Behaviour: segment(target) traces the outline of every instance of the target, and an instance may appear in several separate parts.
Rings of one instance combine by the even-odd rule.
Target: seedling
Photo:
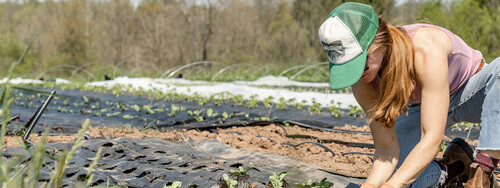
[[[236,175],[248,175],[248,171],[254,168],[252,167],[250,167],[245,170],[246,169],[242,169],[244,168],[240,166],[239,165],[238,170],[235,170],[231,169],[230,172],[231,174]]]
[[[176,113],[181,109],[179,107],[173,104],[171,106],[171,112],[167,115],[171,117],[172,117],[176,115]]]
[[[136,116],[132,116],[127,114],[128,115],[124,115],[123,118],[126,119],[131,119],[136,118]]]
[[[361,115],[365,112],[360,108],[358,107],[353,105],[349,105],[350,109],[349,113],[347,114],[350,116],[356,117],[361,116],[363,116]]]
[[[247,103],[246,102],[245,106],[250,109],[257,107],[258,105],[257,95],[252,95],[250,98],[249,102],[248,100]]]
[[[194,117],[196,121],[200,122],[203,121],[204,121],[204,119],[203,114],[202,114],[204,110],[203,109],[201,110],[187,111],[187,113]]]
[[[136,109],[136,112],[139,112],[140,111],[140,107],[137,105],[133,105],[132,107],[135,111]]]
[[[329,107],[328,106],[328,110],[330,110],[332,116],[337,117],[339,117],[341,113],[340,106],[335,106],[334,104],[334,100],[330,100],[332,101],[330,103],[333,105]]]
[[[301,108],[302,110],[305,106],[306,100],[302,100],[301,102],[298,102],[294,104],[295,107],[300,110]]]
[[[440,146],[440,151],[444,151],[445,150],[447,146],[445,141],[443,140]]]
[[[144,105],[143,108],[145,110],[150,114],[155,114],[155,111],[151,109],[151,106],[149,105]]]
[[[232,179],[231,180],[227,174],[223,174],[223,179],[224,179],[226,183],[228,188],[233,188],[238,184],[237,180]]]
[[[266,98],[262,101],[262,102],[265,107],[266,108],[270,108],[272,105],[272,100],[275,98],[271,96],[270,96]]]
[[[164,185],[163,188],[181,188],[182,184],[182,182],[178,181],[174,181],[170,186]]]
[[[279,99],[279,103],[277,105],[276,103],[276,108],[281,111],[285,109],[286,109],[287,105],[287,101],[282,97]]]
[[[88,103],[87,104],[89,103],[89,99],[85,96],[83,96],[84,103]]]
[[[233,99],[234,106],[239,106],[243,105],[244,100],[242,95],[236,95],[238,96],[234,96]]]
[[[270,176],[269,179],[273,187],[274,188],[282,188],[284,183],[283,184],[284,178],[285,177],[287,173],[286,171],[281,171],[283,172],[280,172],[277,176],[274,171],[273,173],[274,174]]]
[[[208,109],[207,110],[207,114],[206,112],[207,116],[208,117],[214,117],[218,115],[218,113],[212,110],[214,109],[210,108]]]
[[[208,104],[206,103],[210,100],[207,98],[203,97],[199,96],[201,97],[198,97],[198,105],[202,106],[206,104]]]
[[[309,111],[311,115],[316,114],[318,114],[322,112],[321,103],[319,103],[314,100],[312,101],[313,105],[308,107],[308,111]]]
[[[297,184],[295,185],[299,188],[329,188],[333,186],[334,184],[331,182],[327,181],[327,178],[323,178],[320,182],[314,182],[311,180],[308,181],[307,184]]]
[[[231,114],[226,113],[228,112],[224,112],[223,111],[222,116],[224,119],[232,118],[234,116],[231,112]]]

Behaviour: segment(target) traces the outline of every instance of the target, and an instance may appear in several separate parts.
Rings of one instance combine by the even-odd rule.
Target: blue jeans
[[[482,150],[500,150],[500,139],[498,139],[500,132],[500,57],[489,64],[485,64],[481,70],[468,80],[466,84],[456,93],[450,96],[450,102],[446,128],[448,128],[458,122],[463,122],[480,123],[481,128],[477,149]],[[396,120],[396,130],[399,143],[400,151],[398,166],[400,166],[411,151],[419,141],[421,136],[420,123],[420,105],[409,106],[408,115],[402,114]],[[425,170],[409,187],[431,187],[437,184],[441,173],[438,163],[432,162]]]

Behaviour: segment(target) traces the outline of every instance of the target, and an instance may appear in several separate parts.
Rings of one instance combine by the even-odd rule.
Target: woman
[[[371,6],[357,3],[344,3],[331,12],[328,19],[319,28],[319,38],[330,61],[330,88],[337,89],[351,86],[356,99],[367,115],[375,146],[374,161],[370,175],[362,187],[437,187],[453,181],[460,181],[470,188],[475,183],[485,183],[481,186],[489,186],[492,182],[490,177],[500,158],[500,139],[495,139],[500,133],[500,57],[489,64],[483,64],[482,53],[467,46],[463,40],[446,29],[437,26],[425,24],[416,24],[399,27],[391,26],[378,17]],[[454,140],[445,153],[445,159],[434,160],[439,150],[446,128],[460,121],[481,123],[481,130],[475,158],[473,160],[467,144],[462,140]]]

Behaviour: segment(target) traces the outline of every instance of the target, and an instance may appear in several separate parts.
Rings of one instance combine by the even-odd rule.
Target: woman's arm
[[[385,128],[378,122],[372,120],[370,127],[374,141],[375,151],[374,161],[372,167],[370,174],[366,182],[379,187],[390,178],[396,167],[398,160],[399,152],[399,148],[395,130],[394,128]],[[358,83],[354,84],[352,88],[355,98],[366,113],[368,119],[371,119],[372,115],[369,110],[375,105],[376,99],[376,95],[370,83],[367,83],[359,80]]]
[[[388,182],[395,187],[405,187],[409,185],[420,175],[436,156],[439,150],[444,134],[447,118],[449,103],[448,63],[447,58],[451,50],[451,43],[447,35],[442,31],[434,28],[422,27],[416,33],[413,41],[415,56],[415,67],[417,79],[422,85],[421,116],[421,138],[419,143],[414,147],[401,166]]]

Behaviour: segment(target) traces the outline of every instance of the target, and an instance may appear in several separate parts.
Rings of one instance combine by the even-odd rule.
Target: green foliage
[[[262,102],[265,107],[266,108],[270,108],[272,105],[272,100],[275,98],[271,96],[269,96],[265,98]]]
[[[227,174],[223,174],[223,179],[224,179],[226,183],[228,188],[233,188],[238,184],[237,180],[232,179],[231,180]]]
[[[181,188],[182,184],[182,182],[178,181],[174,181],[170,186],[164,185],[163,188]]]
[[[288,101],[286,101],[282,96],[279,100],[279,103],[276,104],[276,108],[281,111],[286,109],[288,105]]]
[[[442,141],[441,145],[440,146],[440,151],[444,151],[445,150],[447,146],[445,141]]]
[[[253,167],[250,167],[246,169],[242,169],[244,168],[240,166],[239,168],[238,166],[238,170],[235,170],[231,169],[230,172],[231,174],[236,175],[247,175],[249,170],[253,169]]]
[[[321,103],[317,102],[314,100],[312,101],[313,105],[308,107],[308,110],[311,115],[316,114],[318,114],[322,112]]]
[[[214,117],[218,115],[217,111],[216,113],[212,108],[208,108],[206,113],[207,117]]]
[[[350,116],[358,117],[363,115],[364,113],[364,111],[360,107],[352,105],[349,105],[350,111],[348,113],[349,117]]]
[[[282,188],[284,183],[283,184],[284,178],[285,177],[287,173],[286,171],[281,171],[283,172],[280,172],[277,176],[275,172],[272,173],[274,174],[270,176],[269,179],[273,187],[274,188]]]
[[[331,106],[328,107],[328,109],[331,113],[331,115],[335,117],[339,117],[342,111],[340,109],[340,103],[337,103],[337,105],[334,104],[334,100],[331,100],[330,102]]]
[[[173,104],[171,105],[170,114],[169,112],[168,116],[172,117],[176,115],[176,114],[180,109],[179,107]]]
[[[444,27],[461,37],[467,44],[473,48],[482,52],[483,56],[488,62],[497,57],[500,53],[500,25],[496,23],[500,22],[499,9],[491,8],[492,3],[483,1],[473,0],[466,0],[458,1],[451,5],[451,9],[446,11],[442,2],[434,0],[424,3],[418,16],[421,20],[425,20],[432,24]]]
[[[250,95],[250,100],[246,102],[248,103],[245,104],[245,106],[250,109],[257,107],[258,105],[257,95],[252,95],[251,97]]]
[[[302,183],[300,184],[296,184],[298,188],[329,188],[333,186],[334,184],[331,182],[327,181],[327,178],[323,178],[320,182],[314,182],[311,180],[309,180],[306,184]]]
[[[237,95],[235,96],[234,96],[232,100],[234,104],[234,106],[242,106],[244,102],[244,100],[242,95]]]
[[[187,113],[195,118],[195,120],[199,122],[204,121],[204,119],[203,115],[204,109],[200,109],[202,110],[187,111]]]

